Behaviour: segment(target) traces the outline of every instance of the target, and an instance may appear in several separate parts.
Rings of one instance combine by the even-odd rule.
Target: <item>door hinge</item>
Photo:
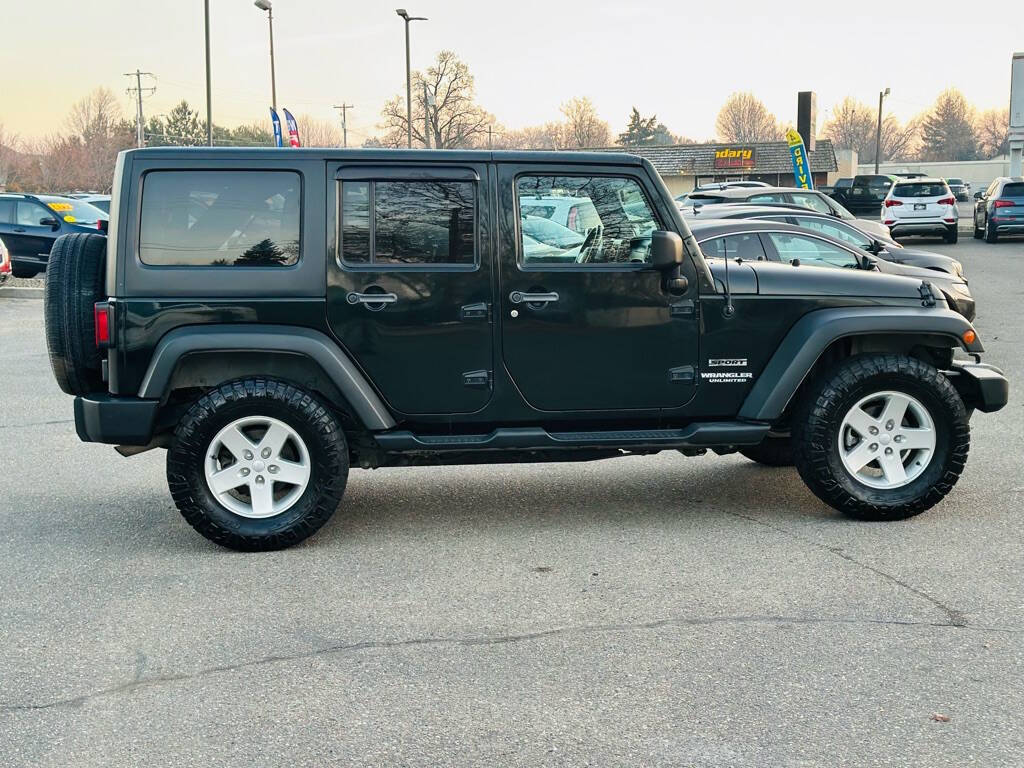
[[[691,300],[683,300],[669,305],[670,317],[695,317],[695,303]]]
[[[490,320],[490,304],[485,302],[480,302],[461,306],[460,311],[460,320],[466,321],[469,320]]]
[[[669,369],[669,381],[672,383],[693,383],[695,379],[695,368],[692,366],[681,366]]]
[[[471,387],[489,387],[491,383],[491,371],[487,370],[476,370],[462,373],[462,377],[464,386]]]

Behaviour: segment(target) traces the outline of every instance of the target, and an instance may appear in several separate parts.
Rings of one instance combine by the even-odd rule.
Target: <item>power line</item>
[[[141,85],[141,77],[144,75],[155,79],[155,74],[148,72],[142,72],[138,69],[133,73],[123,73],[127,77],[134,77],[136,81],[135,87],[130,87],[125,91],[129,95],[135,94],[137,101],[136,126],[137,140],[137,147],[145,147],[144,122],[142,103],[143,95],[150,96],[156,91],[155,85],[144,89]]]
[[[334,109],[340,110],[343,130],[343,147],[347,147],[347,109],[354,109],[354,105],[343,103],[339,105],[333,105]]]

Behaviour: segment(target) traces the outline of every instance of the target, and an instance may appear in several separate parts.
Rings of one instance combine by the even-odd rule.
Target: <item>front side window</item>
[[[725,258],[758,261],[766,260],[766,255],[759,237],[756,233],[747,233],[714,238],[700,243],[702,252],[706,258]]]
[[[18,201],[16,208],[16,216],[15,223],[19,226],[31,226],[36,227],[41,226],[41,221],[48,219],[56,219],[56,214],[48,210],[42,206],[34,202],[28,201]]]
[[[851,227],[844,226],[825,219],[806,216],[796,216],[795,220],[800,227],[822,233],[841,240],[859,248],[865,248],[870,247],[872,240]]]
[[[517,196],[519,205],[521,257],[523,265],[616,265],[649,263],[651,232],[659,228],[657,219],[639,183],[630,178],[591,176],[522,176],[517,181]]]
[[[299,174],[289,171],[211,171],[151,171],[143,178],[139,253],[142,263],[153,266],[224,266],[279,267],[297,264],[300,252],[300,222],[301,186]]]
[[[799,258],[801,264],[810,265],[853,268],[857,268],[859,264],[855,255],[834,244],[813,237],[796,234],[777,232],[770,232],[769,236],[782,261],[789,262]]]
[[[473,265],[475,261],[475,183],[467,181],[344,181],[341,185],[341,257],[346,264],[425,265]]]

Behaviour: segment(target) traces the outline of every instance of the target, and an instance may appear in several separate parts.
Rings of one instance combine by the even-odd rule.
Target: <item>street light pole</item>
[[[886,87],[884,91],[880,92],[879,97],[875,151],[875,175],[879,173],[880,150],[880,146],[882,123],[882,118],[883,102],[884,98],[890,94],[890,88]]]
[[[410,55],[409,26],[410,22],[420,20],[427,20],[426,17],[410,17],[405,9],[396,9],[396,14],[403,18],[405,25],[405,41],[406,63],[407,89],[407,144],[408,148],[412,149],[412,121],[411,98],[411,72]]]
[[[207,144],[213,147],[212,126],[211,77],[210,56],[210,36],[209,13],[209,0],[204,0],[205,45],[206,69],[206,94],[207,116]]]
[[[277,108],[276,95],[276,83],[274,53],[273,28],[272,3],[271,0],[255,0],[254,5],[259,9],[268,12],[269,33],[272,97],[272,106],[275,112]]]

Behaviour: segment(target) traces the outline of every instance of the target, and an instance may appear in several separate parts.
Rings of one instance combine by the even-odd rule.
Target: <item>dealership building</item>
[[[650,160],[661,175],[674,197],[683,194],[703,184],[737,180],[756,180],[775,186],[794,186],[794,176],[790,148],[785,141],[737,144],[695,144],[640,147],[630,147],[624,150]],[[834,177],[838,168],[836,154],[830,140],[818,138],[812,148],[808,147],[807,155],[815,187],[827,185],[830,173]],[[611,151],[623,151],[621,147]]]

